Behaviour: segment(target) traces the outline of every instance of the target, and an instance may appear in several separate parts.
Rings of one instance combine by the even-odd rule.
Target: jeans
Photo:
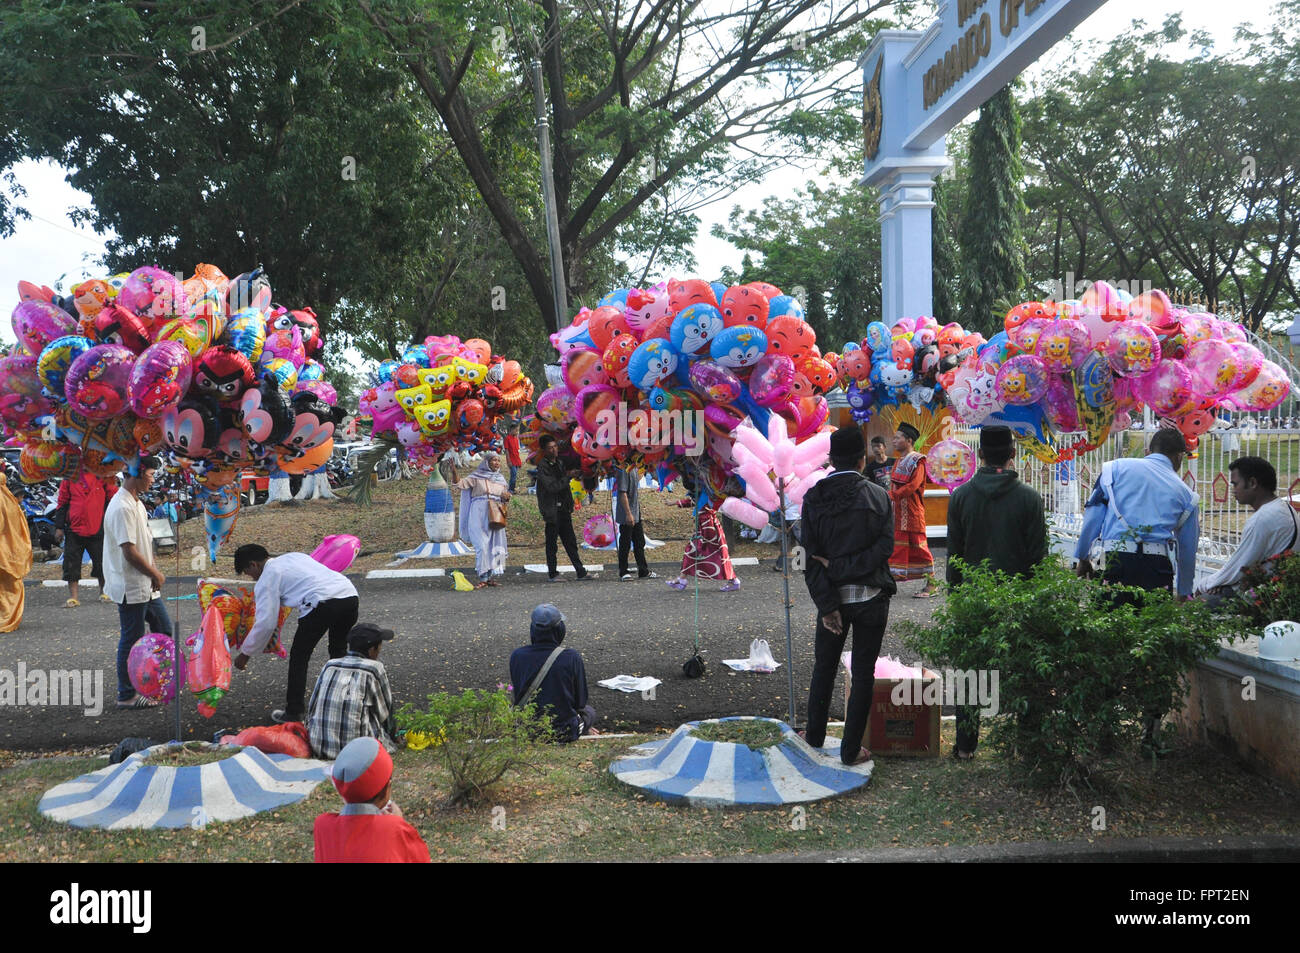
[[[620,577],[628,573],[628,558],[630,549],[634,550],[639,576],[644,578],[650,573],[645,555],[645,539],[642,522],[638,521],[633,524],[618,524],[618,570]]]
[[[815,639],[815,660],[809,693],[806,740],[810,746],[820,748],[824,742],[832,690],[847,636],[851,628],[853,637],[851,671],[852,680],[841,747],[841,761],[850,764],[857,756],[867,729],[874,687],[874,668],[888,620],[889,597],[882,594],[868,601],[840,606],[842,628],[839,634],[831,633],[818,615]]]
[[[117,654],[118,701],[128,701],[136,694],[135,689],[130,681],[127,668],[129,653],[134,644],[148,632],[157,632],[170,637],[174,635],[173,627],[162,598],[154,598],[149,603],[119,604],[120,637]]]
[[[558,550],[557,541],[562,543],[579,579],[585,577],[587,573],[581,561],[570,514],[558,513],[554,520],[545,521],[545,551],[549,577],[557,577],[557,560]]]
[[[516,484],[519,467],[516,465],[511,464],[509,467],[509,474],[508,489],[513,494],[516,490]]]
[[[358,597],[354,597],[325,600],[299,621],[289,653],[289,668],[285,710],[288,721],[303,721],[306,712],[305,693],[307,671],[314,649],[328,630],[328,644],[329,658],[334,659],[343,657],[347,651],[347,635],[357,623],[359,607]]]

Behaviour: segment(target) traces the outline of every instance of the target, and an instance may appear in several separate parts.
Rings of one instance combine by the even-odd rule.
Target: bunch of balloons
[[[879,321],[871,322],[862,341],[846,343],[838,362],[838,369],[853,419],[860,424],[869,420],[877,407],[887,405],[900,406],[905,400],[919,410],[935,410],[943,406],[950,373],[984,344],[984,338],[977,333],[968,333],[960,325],[953,323],[941,327],[933,317],[901,318],[891,329]]]
[[[1046,462],[1056,462],[1100,445],[1108,434],[1131,426],[1131,414],[1148,405],[1156,415],[1181,431],[1190,449],[1214,426],[1219,410],[1262,411],[1277,407],[1288,395],[1290,386],[1285,373],[1250,343],[1244,327],[1208,314],[1195,314],[1174,306],[1159,289],[1136,296],[1098,281],[1078,300],[1021,303],[1006,313],[1004,330],[967,356],[945,384],[955,414],[969,424],[1007,424],[1034,454]],[[1061,434],[1073,434],[1068,443],[1056,439]]]
[[[273,303],[269,280],[261,267],[230,280],[215,266],[200,263],[187,281],[151,265],[109,278],[82,281],[65,297],[26,282],[19,283],[21,300],[11,317],[18,346],[0,361],[0,419],[23,447],[19,464],[23,478],[35,482],[86,470],[103,477],[113,475],[145,454],[161,453],[177,468],[191,469],[203,490],[210,556],[214,559],[238,512],[238,493],[233,487],[239,471],[303,473],[319,468],[329,458],[338,417],[336,393],[317,358],[322,345],[319,323],[312,309],[291,310]]]
[[[501,416],[519,411],[533,399],[534,387],[518,362],[493,354],[490,343],[477,337],[463,342],[456,335],[428,336],[422,344],[412,344],[403,351],[401,360],[388,360],[379,365],[373,385],[359,399],[359,416],[372,422],[372,435],[396,439],[406,448],[410,460],[421,469],[429,469],[446,450],[480,451],[494,442],[493,428]]]
[[[535,418],[529,419],[530,447],[542,431],[550,431],[569,445],[587,470],[607,460],[629,461],[649,467],[683,464],[691,458],[709,493],[717,499],[740,463],[733,453],[733,431],[747,418],[765,432],[772,418],[781,419],[797,442],[809,439],[825,427],[829,411],[824,394],[837,385],[836,355],[821,353],[799,302],[765,281],[730,287],[694,279],[664,281],[650,288],[618,289],[602,298],[595,309],[582,308],[568,327],[550,337],[560,356],[559,374],[538,398]]]

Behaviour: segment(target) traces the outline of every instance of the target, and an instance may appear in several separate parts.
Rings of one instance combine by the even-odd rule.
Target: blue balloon
[[[613,291],[603,297],[598,303],[597,307],[606,306],[613,306],[621,308],[626,308],[628,295],[630,290],[625,288]]]
[[[426,369],[430,367],[430,360],[427,349],[422,345],[411,344],[402,352],[401,363],[413,365]]]
[[[873,321],[868,324],[863,344],[864,347],[869,347],[872,351],[874,356],[890,354],[892,349],[892,338],[889,330],[882,321]]]
[[[768,342],[766,334],[755,326],[747,325],[737,325],[723,330],[713,341],[710,348],[710,355],[719,365],[732,369],[753,367],[766,353]]]
[[[634,351],[628,360],[628,372],[630,383],[642,390],[647,390],[674,374],[680,361],[680,355],[671,343],[660,338],[652,338],[641,343]]]
[[[859,344],[855,342],[846,342],[841,349],[842,354],[852,351],[856,351],[861,349]]]
[[[703,303],[696,303],[682,309],[673,321],[670,330],[671,341],[675,349],[691,361],[709,356],[709,345],[724,329],[725,324],[723,316],[716,307]]]
[[[714,293],[715,299],[720,304],[728,288],[726,284],[719,282],[711,282],[710,285]]]
[[[376,371],[376,384],[388,383],[391,379],[392,373],[400,364],[399,361],[389,359],[380,363]]]
[[[796,317],[801,320],[805,320],[805,310],[798,300],[788,295],[777,295],[769,300],[769,321],[775,317],[788,314]]]

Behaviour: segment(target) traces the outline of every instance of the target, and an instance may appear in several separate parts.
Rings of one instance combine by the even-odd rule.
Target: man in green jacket
[[[1014,453],[1014,439],[1009,427],[982,427],[980,434],[979,456],[983,464],[972,479],[953,493],[948,510],[947,542],[948,556],[946,579],[950,586],[961,585],[962,575],[954,560],[959,558],[972,567],[987,561],[990,568],[1018,576],[1027,576],[1047,555],[1047,535],[1043,502],[1040,494],[1020,481],[1015,470],[1007,467]],[[979,709],[972,705],[959,705],[957,709],[956,756],[964,760],[973,757],[979,734]]]

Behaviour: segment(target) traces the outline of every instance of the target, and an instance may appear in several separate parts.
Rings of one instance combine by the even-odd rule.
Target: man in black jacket
[[[888,619],[889,599],[898,589],[887,564],[894,547],[892,504],[886,491],[863,476],[865,445],[860,428],[853,426],[833,432],[829,456],[834,471],[809,490],[802,504],[802,542],[807,554],[805,581],[818,612],[814,665],[809,694],[806,740],[813,747],[823,746],[832,690],[848,631],[853,631],[850,695],[840,754],[844,764],[860,764],[870,759],[872,753],[861,744],[867,730],[874,685],[874,667]]]
[[[544,433],[539,441],[542,457],[537,466],[537,495],[538,507],[545,524],[545,549],[549,578],[553,583],[560,580],[557,569],[558,541],[562,542],[580,581],[589,576],[581,560],[572,523],[573,501],[569,485],[569,472],[559,458],[559,447],[554,436]]]

